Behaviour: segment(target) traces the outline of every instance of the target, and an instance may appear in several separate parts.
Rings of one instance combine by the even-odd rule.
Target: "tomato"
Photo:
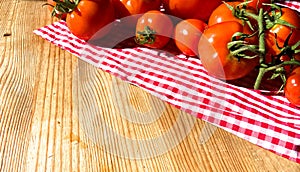
[[[130,16],[130,13],[124,4],[122,2],[124,1],[118,0],[112,0],[113,5],[115,10],[115,17],[118,19],[125,17]]]
[[[291,56],[290,58],[289,56],[285,54],[278,58],[278,57],[273,55],[277,54],[281,53],[280,52],[277,46],[275,45],[271,46],[273,47],[269,47],[269,49],[267,51],[266,58],[265,56],[266,61],[264,61],[268,64],[273,63],[282,63],[282,62],[291,60]],[[284,66],[285,72],[288,76],[293,69],[293,66],[291,65],[286,65]],[[298,54],[294,54],[294,59],[300,61],[300,53],[296,53]]]
[[[263,3],[267,4],[271,4],[272,0],[244,0],[244,2],[249,2],[247,6],[249,9],[252,9],[256,11],[257,13],[261,7],[262,8],[265,10],[269,9],[270,6],[264,6]]]
[[[294,11],[288,8],[282,8],[282,16],[279,18],[295,26],[295,28],[292,28],[288,26],[280,24],[275,24],[273,27],[266,31],[265,37],[266,39],[266,46],[267,52],[266,61],[267,63],[271,61],[272,56],[274,57],[280,53],[280,49],[277,47],[276,43],[280,46],[278,47],[283,47],[286,40],[291,33],[291,36],[287,42],[288,46],[291,46],[295,44],[299,41],[300,41],[300,18],[298,14]],[[285,55],[279,58],[278,60],[286,61],[284,60],[290,60],[290,57],[289,57]],[[294,57],[298,60],[300,60],[300,53],[294,55]],[[279,14],[278,10],[276,14]],[[297,49],[299,49],[300,47],[299,45]]]
[[[136,27],[136,42],[141,45],[143,45],[150,48],[161,48],[165,46],[169,41],[172,36],[174,26],[169,16],[159,11],[155,10],[151,10],[142,15],[138,20]]]
[[[287,79],[284,90],[285,96],[291,103],[299,107],[300,107],[300,67],[297,67],[290,75]]]
[[[227,21],[235,21],[241,23],[242,23],[242,21],[234,16],[232,12],[227,6],[225,3],[223,3],[220,5],[215,9],[214,10],[210,16],[208,22],[208,26],[211,26],[215,24],[220,23]],[[235,1],[233,2],[225,2],[229,5],[234,7],[235,9],[240,3],[241,5],[241,2]]]
[[[193,18],[194,19],[198,19],[202,20],[206,22],[214,9],[221,4],[222,0],[191,0],[187,1],[183,0],[164,0],[163,2],[165,7],[168,12],[169,13],[174,16],[183,19],[189,19]]]
[[[292,28],[288,26],[280,24],[275,24],[273,27],[266,31],[266,38],[267,46],[272,48],[276,43],[277,42],[280,47],[282,47],[289,34],[292,32],[291,38],[289,39],[288,44],[289,45],[293,45],[299,41],[300,39],[300,18],[296,11],[293,10],[288,8],[282,8],[282,16],[279,18],[295,26],[295,28]],[[278,52],[279,50],[275,48],[276,49],[271,49],[275,52]],[[278,14],[279,12],[275,13]]]
[[[161,0],[113,0],[113,4],[114,4],[116,10],[116,14],[117,18],[121,18],[126,17],[131,15],[140,14],[144,13],[151,10],[160,10]]]
[[[205,29],[206,29],[207,25],[204,21],[196,19],[185,19],[187,20],[183,20],[176,25],[174,35],[175,43],[179,50],[184,54],[190,56],[195,56],[198,54],[197,47],[200,38]]]
[[[55,11],[56,3],[56,2],[52,0],[47,0],[47,3],[44,5],[47,5],[49,10],[52,14],[54,16],[64,20],[66,19],[66,14],[59,14],[59,12],[57,13],[56,9]]]
[[[250,26],[240,19],[234,16],[232,12],[227,6],[224,2],[223,4],[219,5],[212,13],[208,21],[208,26],[211,26],[215,24],[224,22],[229,21],[234,21],[240,23],[244,26],[242,32],[249,35],[253,34],[256,31],[254,31],[249,27]],[[238,6],[242,3],[241,2],[235,1],[231,2],[225,2],[229,5],[235,7],[233,8],[237,8],[241,7],[242,9],[242,6]],[[257,35],[255,35],[252,37],[248,39],[252,41],[250,42],[253,44],[258,44],[258,39]],[[257,26],[257,22],[253,20],[250,19],[250,21],[254,29],[255,30]],[[254,13],[253,12],[252,10],[248,10],[246,11]]]
[[[84,39],[82,40],[96,39],[100,38],[107,34],[109,31],[109,27],[104,27],[114,21],[115,17],[114,16],[114,9],[112,3],[108,0],[80,0],[78,4],[75,9],[71,12],[67,14],[66,21],[68,27],[73,34],[79,38]]]
[[[237,32],[243,31],[243,27],[240,23],[233,21],[229,21],[227,22],[219,23],[211,26],[207,28],[204,32],[201,37],[198,45],[198,49],[199,57],[204,67],[210,75],[220,79],[228,80],[232,80],[244,77],[246,75],[254,69],[258,64],[258,58],[249,59],[243,58],[238,58],[230,54],[229,48],[228,50],[227,45],[231,40],[232,36]]]
[[[161,2],[161,0],[112,0],[115,10],[116,18],[120,19],[120,21],[123,27],[134,31],[137,21],[140,16],[148,11],[153,10],[160,10]]]

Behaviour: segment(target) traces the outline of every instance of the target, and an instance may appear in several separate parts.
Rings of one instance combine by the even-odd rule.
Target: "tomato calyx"
[[[256,32],[252,34],[251,35],[240,32],[236,32],[232,37],[232,41],[227,44],[227,48],[229,49],[230,53],[232,56],[238,58],[240,61],[240,58],[252,59],[257,57],[259,52],[258,50],[258,46],[254,44],[250,44],[246,41],[245,40],[246,38],[250,38],[255,35],[256,35]],[[250,53],[250,52],[254,52],[255,53]]]
[[[58,0],[52,0],[57,3],[56,4],[55,6],[52,5],[50,6],[53,6],[53,10],[51,14],[53,16],[58,16],[60,19],[62,15],[68,13],[72,12],[76,8],[80,1],[81,0],[66,0],[62,1]],[[44,4],[46,5],[50,5],[51,4]]]
[[[268,13],[267,11],[264,15],[264,19],[266,24],[264,25],[266,25],[266,29],[269,29],[273,27],[278,24],[280,25],[284,25],[289,27],[292,28],[296,28],[295,26],[286,21],[281,19],[282,15],[282,9],[278,6],[274,4],[266,4],[269,5],[271,7],[271,11]]]
[[[142,45],[147,44],[153,44],[155,42],[156,36],[156,31],[152,29],[148,26],[145,26],[144,30],[142,31],[137,31],[137,35],[138,34],[135,38],[135,42],[138,44]]]
[[[244,2],[239,4],[235,7],[225,2],[223,2],[227,7],[228,9],[232,11],[233,16],[234,16],[239,19],[244,23],[242,24],[246,24],[251,28],[249,29],[254,30],[253,26],[249,18],[249,15],[253,14],[252,13],[247,12],[247,4],[250,2]]]

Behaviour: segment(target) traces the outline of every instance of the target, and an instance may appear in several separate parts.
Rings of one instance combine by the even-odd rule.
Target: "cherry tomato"
[[[207,25],[204,21],[196,19],[185,19],[187,20],[183,20],[176,25],[174,35],[175,43],[179,50],[184,54],[190,56],[196,56],[198,53],[198,43],[201,36],[205,29],[206,29]]]
[[[282,15],[279,19],[285,21],[293,25],[296,28],[292,28],[288,26],[280,24],[275,24],[273,27],[266,31],[266,47],[267,51],[266,62],[268,63],[272,61],[272,57],[276,57],[280,52],[281,51],[278,47],[277,45],[278,43],[279,47],[283,47],[286,40],[291,33],[291,35],[287,43],[288,46],[291,46],[295,44],[299,41],[300,41],[300,18],[298,14],[294,11],[288,8],[282,8]],[[290,59],[291,58],[286,55],[284,55],[277,60],[279,60],[283,61],[290,60]],[[300,53],[294,55],[294,59],[300,60]],[[289,66],[285,66],[286,71],[287,71],[291,70]],[[278,12],[275,14],[279,14],[279,10]],[[300,47],[299,45],[297,49],[299,49]]]
[[[96,39],[100,38],[107,34],[109,31],[109,27],[104,27],[114,21],[115,17],[114,16],[114,9],[112,3],[108,0],[80,0],[76,8],[71,12],[67,14],[66,21],[68,27],[73,34],[79,38],[84,39],[82,40]]]
[[[229,5],[235,8],[241,7],[242,9],[242,6],[238,6],[242,3],[241,2],[235,1],[231,2],[227,2],[220,5],[213,11],[208,21],[208,26],[211,26],[215,24],[224,22],[229,21],[234,21],[240,23],[244,26],[242,32],[246,34],[250,35],[254,33],[257,26],[257,22],[253,20],[250,21],[254,30],[251,29],[248,24],[245,23],[245,22],[238,18],[234,16],[232,12],[227,6],[228,5]],[[258,39],[257,35],[253,35],[253,37],[249,38],[250,42],[253,44],[258,44]],[[246,11],[254,13],[253,12],[252,10],[248,10]]]
[[[232,12],[227,6],[225,3],[223,3],[216,8],[214,10],[210,16],[208,22],[208,26],[211,26],[215,24],[220,23],[227,21],[235,21],[241,23],[242,23],[242,21],[234,16]],[[235,9],[240,3],[241,5],[241,2],[235,1],[233,2],[225,2],[229,5],[234,7]]]
[[[269,49],[270,47],[270,53],[275,53],[275,54],[279,52],[279,49],[275,47],[276,43],[276,41],[281,48],[283,46],[285,41],[288,37],[291,32],[292,34],[288,42],[288,45],[293,45],[299,41],[300,39],[300,18],[296,11],[293,10],[288,8],[282,8],[282,15],[279,20],[283,20],[289,23],[294,26],[296,28],[292,28],[288,26],[280,24],[276,24],[270,29],[266,31],[266,42]],[[278,14],[279,12],[275,13]]]
[[[232,36],[237,32],[243,31],[243,27],[240,23],[233,21],[229,21],[227,22],[219,23],[211,26],[206,29],[202,35],[199,42],[198,47],[199,56],[201,61],[203,65],[210,75],[220,79],[228,80],[232,80],[244,77],[246,75],[254,69],[258,64],[258,58],[249,59],[243,58],[238,58],[230,54],[230,52],[227,47],[227,45],[231,40]]]
[[[121,18],[126,17],[132,15],[141,14],[151,10],[160,10],[161,0],[113,0],[113,4],[114,4],[116,10],[116,14],[117,18]]]
[[[217,23],[221,23],[227,21],[235,21],[240,23],[244,25],[246,25],[246,23],[242,20],[234,16],[233,11],[229,9],[227,5],[231,6],[235,9],[241,9],[245,8],[242,3],[244,2],[235,1],[231,1],[233,2],[227,2],[223,3],[220,5],[215,9],[214,10],[209,18],[208,24],[209,26],[213,25]],[[249,18],[250,23],[251,23],[254,30],[257,29],[257,21],[256,21],[253,19]],[[255,11],[253,9],[246,7],[246,12],[251,13],[255,13]]]
[[[120,19],[120,21],[123,27],[134,31],[138,18],[143,14],[151,10],[160,10],[161,2],[161,0],[112,0],[112,1],[114,5],[116,18]]]
[[[123,3],[122,2],[124,1],[118,0],[112,0],[113,5],[115,10],[115,17],[118,19],[129,16],[131,15],[129,11]]]
[[[285,96],[291,103],[299,107],[300,107],[300,67],[295,68],[288,78],[286,82],[284,90]]]
[[[164,0],[163,2],[167,12],[176,17],[183,19],[192,19],[190,18],[198,19],[202,20],[206,22],[214,9],[221,4],[222,0],[191,0],[187,1],[183,0]]]
[[[165,46],[169,41],[172,36],[174,26],[169,16],[159,11],[155,10],[151,10],[142,15],[138,20],[136,27],[136,42],[141,45],[152,48],[161,48]]]

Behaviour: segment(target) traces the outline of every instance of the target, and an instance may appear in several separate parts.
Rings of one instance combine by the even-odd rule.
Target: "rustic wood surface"
[[[300,165],[274,154],[235,136],[221,129],[216,129],[212,126],[202,121],[182,112],[150,95],[141,89],[126,83],[77,59],[76,57],[33,34],[33,30],[56,21],[51,18],[48,10],[41,5],[47,1],[39,0],[0,0],[0,7],[0,149],[0,172],[13,171],[113,171],[227,171],[233,172],[250,171],[300,171]],[[108,135],[103,136],[103,130],[98,127],[104,123],[121,137],[134,141],[140,140],[147,141],[157,137],[165,139],[152,143],[154,147],[162,146],[162,150],[154,150],[151,145],[140,150],[135,150],[135,142],[123,142]],[[156,115],[154,119],[144,116],[139,119],[126,119],[131,111],[140,114]],[[165,137],[168,130],[179,131],[170,137]],[[149,120],[149,124],[138,124],[143,120]],[[181,123],[192,127],[185,130]],[[175,122],[179,124],[176,130],[174,128]],[[184,121],[178,123],[178,118]],[[143,155],[152,155],[144,158]],[[204,127],[208,132],[203,132]],[[105,137],[105,143],[101,143]]]

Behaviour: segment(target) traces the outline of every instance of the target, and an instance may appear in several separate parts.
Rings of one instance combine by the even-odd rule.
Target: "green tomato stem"
[[[260,64],[265,63],[265,56],[266,52],[265,45],[265,31],[264,22],[263,13],[263,9],[260,9],[259,12],[258,20],[259,34],[258,32],[259,36],[259,44],[260,60]]]
[[[300,65],[300,61],[296,60],[291,60],[289,61],[285,61],[280,64],[273,66],[269,66],[271,67],[265,68],[265,70],[266,72],[276,70],[278,68],[288,65],[295,65],[299,66]]]
[[[239,49],[232,51],[231,50],[231,55],[235,56],[239,56],[240,53],[243,54],[243,52],[251,50],[249,51],[254,52],[258,53],[257,52],[257,46],[253,45],[245,45],[241,46]],[[257,57],[257,55],[251,56],[245,55],[242,57],[249,59],[251,59]]]
[[[285,66],[286,65],[296,65],[300,66],[300,61],[294,60],[290,60],[292,61],[285,61],[282,63],[274,66],[266,67],[261,66],[259,70],[259,73],[256,80],[254,87],[254,89],[259,89],[259,87],[262,81],[263,77],[266,72],[272,71]]]
[[[254,87],[255,90],[259,89],[261,83],[264,75],[266,73],[266,69],[262,67],[259,68],[259,73],[256,79]]]
[[[263,64],[265,64],[265,56],[266,52],[265,45],[265,30],[263,17],[263,9],[261,9],[260,8],[259,13],[257,20],[259,29],[259,53],[259,65],[260,63],[259,73],[255,82],[254,89],[259,89],[261,82],[263,77],[266,72],[266,70]]]
[[[258,21],[260,17],[258,17],[260,16],[253,13],[245,11],[244,15],[248,17],[253,18],[253,19]]]

